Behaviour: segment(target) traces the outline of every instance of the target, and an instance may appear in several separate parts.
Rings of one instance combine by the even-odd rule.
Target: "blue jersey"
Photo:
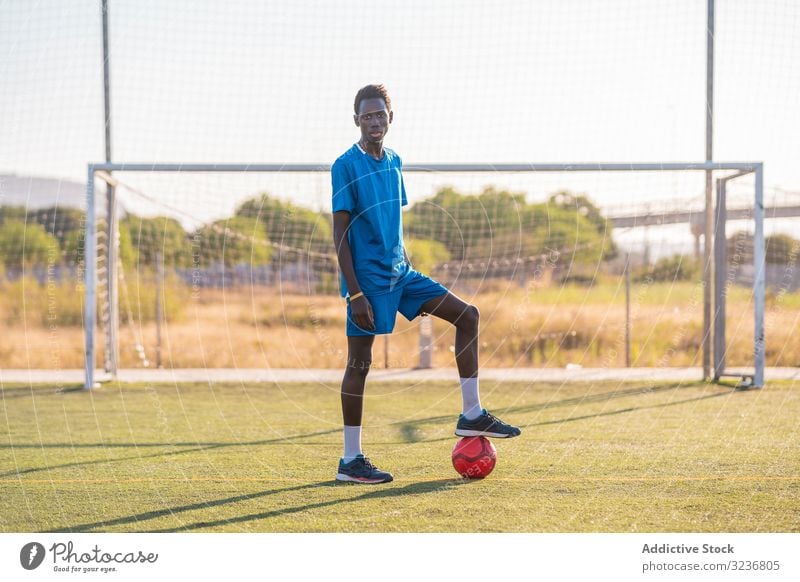
[[[402,161],[394,151],[384,147],[384,157],[377,161],[356,144],[337,159],[332,168],[332,212],[347,211],[351,216],[348,236],[356,277],[362,291],[368,295],[385,294],[404,285],[411,271],[403,253],[402,207],[408,204],[401,171]],[[348,294],[345,280],[341,275],[341,291],[343,296]]]

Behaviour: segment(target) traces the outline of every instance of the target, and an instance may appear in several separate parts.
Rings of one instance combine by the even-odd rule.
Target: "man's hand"
[[[373,331],[375,328],[373,310],[366,296],[362,295],[349,302],[354,323],[361,329]]]

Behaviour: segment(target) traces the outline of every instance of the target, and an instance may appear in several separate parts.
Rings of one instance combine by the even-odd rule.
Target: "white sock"
[[[462,394],[462,413],[467,419],[471,420],[478,417],[482,412],[482,408],[479,393],[479,381],[477,377],[472,378],[460,378]]]
[[[357,455],[362,454],[361,445],[361,438],[362,426],[350,426],[344,425],[344,450],[343,459],[346,463],[352,461]]]

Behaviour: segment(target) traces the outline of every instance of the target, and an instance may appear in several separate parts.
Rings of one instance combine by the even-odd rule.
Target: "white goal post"
[[[714,331],[714,380],[724,376],[736,375],[748,379],[747,385],[759,388],[764,386],[765,248],[764,239],[763,162],[708,162],[686,163],[674,162],[670,163],[541,163],[519,164],[404,164],[403,172],[525,173],[560,172],[639,172],[684,171],[727,172],[718,177],[718,212],[723,211],[721,220],[717,215],[717,225],[715,262],[724,260],[724,233],[725,185],[728,181],[750,174],[754,175],[754,202],[753,285],[754,315],[753,374],[727,374],[725,368],[725,328],[724,323],[725,289],[720,277],[716,277],[714,311],[711,327]],[[330,166],[322,164],[257,164],[96,163],[88,165],[85,252],[85,295],[84,318],[85,340],[85,389],[97,388],[95,379],[96,332],[97,320],[97,226],[95,180],[99,179],[114,186],[113,172],[205,172],[281,172],[324,173],[330,171]],[[116,219],[116,204],[110,199],[109,207],[112,229]],[[709,269],[704,270],[705,285],[711,285]]]

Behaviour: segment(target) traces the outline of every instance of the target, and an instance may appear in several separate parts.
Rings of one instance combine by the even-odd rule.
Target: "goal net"
[[[731,253],[716,255],[715,271],[724,276],[715,296],[716,378],[732,372],[762,386],[764,359],[764,256],[762,164],[756,163],[416,165],[405,163],[404,174],[409,203],[404,212],[405,242],[412,264],[481,309],[481,364],[494,367],[539,366],[698,366],[703,338],[703,239],[705,171],[737,193],[732,207],[722,195],[718,209],[730,208],[730,221],[718,227],[717,249],[731,247],[733,235],[749,239],[749,253],[736,255],[736,274],[729,276]],[[89,166],[86,242],[86,386],[123,368],[337,368],[345,362],[344,311],[332,238],[329,167],[316,165],[100,164]],[[449,326],[426,318],[410,323],[398,317],[396,332],[385,344],[376,344],[375,364],[399,368],[452,365],[453,339]],[[743,219],[736,214],[741,205],[751,210]]]

